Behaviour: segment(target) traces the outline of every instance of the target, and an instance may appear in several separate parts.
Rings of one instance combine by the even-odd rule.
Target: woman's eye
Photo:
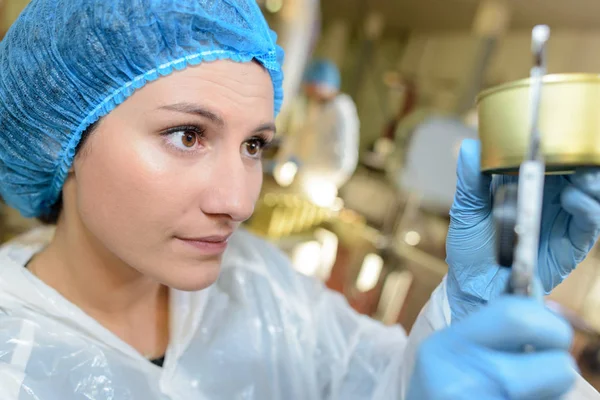
[[[189,148],[194,147],[197,142],[197,137],[195,133],[188,132],[184,132],[181,138],[182,143],[185,147]]]
[[[246,153],[249,157],[256,158],[260,157],[264,148],[266,144],[265,140],[260,138],[254,138],[249,140],[244,143],[244,149]]]
[[[194,150],[197,146],[199,141],[199,133],[194,130],[186,129],[182,129],[170,132],[169,132],[167,137],[169,144],[173,146],[177,149],[183,151],[190,151]]]

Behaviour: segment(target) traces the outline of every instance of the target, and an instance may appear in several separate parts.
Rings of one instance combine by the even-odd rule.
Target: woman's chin
[[[174,268],[169,275],[162,277],[161,282],[165,285],[173,289],[190,292],[202,290],[207,288],[216,282],[219,276],[221,269],[221,263],[219,259],[218,262],[206,262],[193,268],[187,267]]]

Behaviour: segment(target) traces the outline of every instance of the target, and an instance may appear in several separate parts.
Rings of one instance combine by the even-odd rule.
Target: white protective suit
[[[224,258],[222,274],[216,284],[205,290],[191,293],[172,290],[171,338],[163,368],[156,366],[34,276],[23,265],[47,244],[54,232],[42,227],[0,248],[0,400],[60,400],[83,399],[106,400],[201,400],[205,399],[242,400],[344,400],[401,399],[409,379],[417,344],[434,330],[447,326],[450,313],[443,282],[419,317],[409,339],[400,327],[386,327],[353,311],[341,296],[326,289],[319,283],[294,272],[286,256],[269,244],[245,232],[239,232],[234,235]],[[599,399],[599,395],[581,379],[572,399]]]

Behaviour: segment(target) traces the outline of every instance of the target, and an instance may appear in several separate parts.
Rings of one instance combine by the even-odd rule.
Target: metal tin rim
[[[600,74],[584,73],[564,73],[562,74],[551,74],[543,76],[543,83],[546,84],[568,83],[577,82],[587,82],[600,83]],[[476,98],[476,103],[479,104],[484,98],[499,92],[517,88],[530,86],[531,78],[526,78],[519,80],[510,82],[493,87],[482,91]]]

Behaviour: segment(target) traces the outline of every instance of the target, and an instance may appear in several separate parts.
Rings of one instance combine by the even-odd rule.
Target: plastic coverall
[[[279,164],[295,158],[300,164],[297,179],[303,187],[309,187],[315,182],[321,182],[325,181],[332,184],[337,188],[341,187],[353,174],[358,164],[359,140],[360,124],[356,107],[351,97],[345,94],[338,94],[334,99],[326,103],[318,103],[301,98],[296,102],[289,118],[288,133],[282,149],[277,157]]]
[[[53,233],[51,228],[41,228],[0,247],[0,400],[67,400],[74,399],[121,400],[282,399],[344,399],[401,399],[410,377],[416,346],[434,330],[448,326],[450,315],[444,282],[435,290],[429,303],[423,310],[408,339],[401,328],[384,326],[354,312],[340,295],[327,290],[318,282],[295,273],[285,255],[266,242],[242,231],[234,235],[224,258],[222,274],[216,284],[205,290],[197,292],[172,291],[171,338],[163,368],[156,366],[23,268],[27,261],[49,241]],[[570,399],[596,399],[600,396],[581,378]]]

